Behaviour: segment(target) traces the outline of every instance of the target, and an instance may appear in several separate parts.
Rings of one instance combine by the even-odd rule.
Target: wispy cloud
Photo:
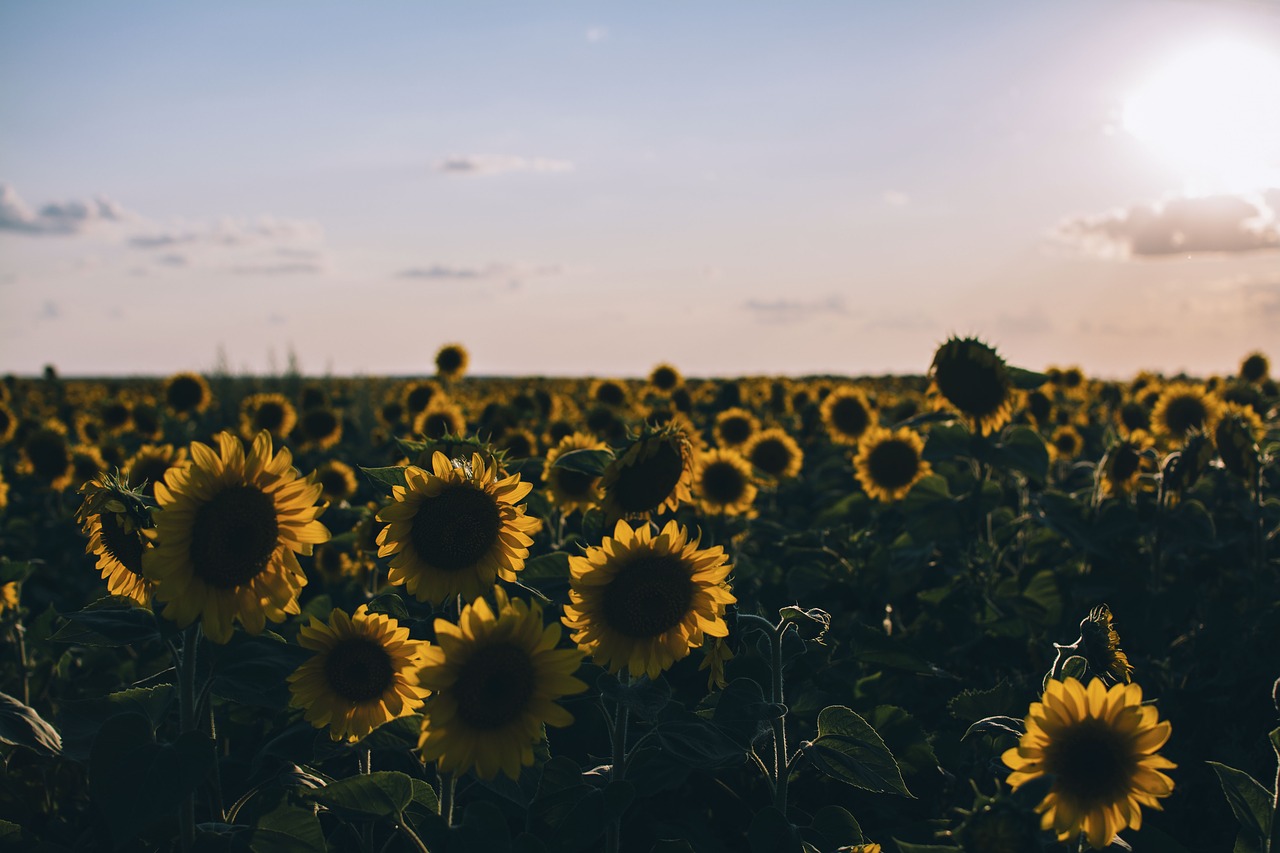
[[[1050,232],[1052,237],[1095,256],[1119,259],[1157,257],[1198,253],[1238,253],[1280,249],[1280,189],[1254,195],[1225,195],[1173,198],[1152,204],[1138,205],[1097,215],[1072,217]]]
[[[124,222],[134,217],[117,202],[101,197],[85,200],[75,200],[47,203],[37,211],[31,209],[10,184],[0,184],[0,230],[33,235],[71,235],[80,233],[98,223],[107,222]]]
[[[452,155],[436,163],[434,167],[436,171],[456,176],[488,176],[509,173],[523,172],[540,173],[559,173],[572,171],[575,167],[570,161],[558,159],[504,155],[470,154],[466,155]]]
[[[846,315],[848,311],[841,297],[833,295],[823,299],[810,301],[788,299],[766,300],[753,299],[743,303],[743,308],[754,316],[758,322],[779,324],[800,322],[828,315]]]
[[[264,216],[255,219],[243,218],[229,218],[202,224],[179,224],[171,227],[154,229],[130,238],[129,245],[139,249],[156,249],[195,245],[233,247],[277,243],[314,243],[323,239],[323,229],[313,222]]]
[[[482,265],[432,264],[427,266],[404,269],[395,274],[398,278],[436,281],[488,281],[505,279],[516,284],[525,279],[560,275],[567,270],[562,264],[490,263]]]
[[[319,274],[325,272],[326,268],[322,263],[306,261],[271,263],[250,263],[233,266],[229,268],[230,272],[237,275],[280,275]]]

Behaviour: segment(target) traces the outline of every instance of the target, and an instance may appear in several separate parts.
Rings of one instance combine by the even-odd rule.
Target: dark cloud
[[[33,211],[9,184],[0,184],[0,230],[35,235],[70,235],[80,233],[96,223],[124,221],[132,217],[125,209],[109,199],[98,197],[88,200],[74,200],[46,204],[37,211]]]
[[[471,155],[453,155],[435,164],[435,170],[447,174],[467,176],[478,176],[517,172],[551,173],[572,171],[574,167],[572,163],[564,160],[503,155],[469,154]]]
[[[829,315],[846,315],[848,312],[843,299],[837,296],[831,296],[824,299],[811,301],[786,299],[770,300],[750,300],[744,303],[742,307],[753,315],[760,322],[781,324],[798,322]]]
[[[1064,222],[1055,229],[1053,236],[1092,254],[1111,258],[1156,257],[1197,253],[1239,253],[1280,249],[1280,190],[1270,190],[1256,195],[1225,195],[1173,198],[1154,204],[1136,206],[1099,215],[1075,217]]]

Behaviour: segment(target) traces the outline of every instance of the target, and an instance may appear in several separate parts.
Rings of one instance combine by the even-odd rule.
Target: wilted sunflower
[[[1004,361],[994,349],[976,338],[959,338],[951,337],[938,348],[931,365],[930,374],[939,409],[956,409],[978,433],[986,434],[996,432],[1009,421],[1015,406],[1017,394]]]
[[[856,445],[865,433],[877,424],[877,414],[860,388],[844,387],[833,391],[823,400],[821,407],[821,415],[823,423],[832,441],[843,445]]]
[[[405,470],[406,486],[393,486],[393,501],[378,513],[377,520],[389,523],[378,535],[379,557],[391,557],[389,579],[392,584],[405,584],[408,592],[422,601],[440,602],[458,594],[470,602],[490,589],[497,577],[512,583],[523,566],[539,521],[526,515],[522,501],[533,488],[516,474],[499,480],[496,463],[489,464],[477,453],[455,465],[443,452],[433,454],[431,471],[412,465]]]
[[[245,398],[240,405],[240,434],[247,440],[251,440],[260,430],[267,430],[275,440],[279,440],[289,435],[297,421],[296,410],[286,397],[278,393],[258,393]]]
[[[802,469],[804,456],[799,446],[791,436],[780,428],[770,428],[755,434],[743,448],[742,453],[754,467],[775,480],[789,479],[798,475]]]
[[[1151,415],[1152,429],[1157,435],[1176,441],[1184,440],[1192,431],[1201,430],[1210,433],[1223,413],[1223,405],[1217,398],[1198,386],[1182,381],[1165,386],[1157,401]]]
[[[1141,806],[1161,809],[1158,800],[1171,794],[1174,784],[1162,771],[1177,766],[1156,753],[1170,738],[1171,723],[1159,721],[1156,707],[1142,705],[1142,690],[1137,684],[1115,685],[1108,690],[1101,679],[1092,679],[1087,688],[1072,677],[1064,681],[1050,680],[1041,701],[1032,704],[1025,720],[1026,730],[1017,747],[1005,751],[1001,759],[1013,770],[1006,780],[1013,789],[1044,776],[1052,777],[1052,787],[1036,809],[1041,815],[1041,828],[1054,832],[1062,842],[1083,831],[1091,847],[1104,849],[1121,829],[1141,827]]]
[[[17,470],[21,474],[33,476],[55,491],[61,491],[71,484],[75,473],[65,427],[60,421],[49,419],[44,424],[28,433],[22,442]]]
[[[325,406],[305,410],[298,420],[296,428],[300,438],[303,450],[324,450],[332,447],[342,440],[343,422],[342,412]]]
[[[1122,497],[1131,493],[1139,481],[1144,466],[1145,454],[1153,444],[1149,436],[1143,430],[1136,430],[1127,437],[1116,441],[1108,450],[1099,464],[1097,472],[1101,479],[1102,493],[1105,497]]]
[[[205,411],[212,401],[212,391],[203,376],[189,372],[180,372],[166,379],[163,391],[165,402],[172,411],[181,416],[196,414]]]
[[[932,473],[931,465],[923,459],[924,442],[915,432],[905,426],[893,431],[873,426],[864,435],[854,459],[855,476],[867,495],[885,503],[893,502],[904,498],[915,483]]]
[[[560,440],[557,446],[547,452],[543,474],[543,483],[548,497],[566,515],[576,510],[584,512],[598,505],[604,496],[600,486],[600,477],[566,468],[555,468],[555,463],[563,454],[576,450],[608,450],[607,444],[586,433],[574,433]]]
[[[408,629],[386,614],[368,612],[367,605],[362,605],[350,616],[338,608],[333,610],[327,625],[317,616],[299,630],[298,645],[317,653],[288,677],[292,706],[303,709],[305,719],[317,728],[328,728],[332,740],[356,742],[386,722],[417,712],[430,692],[419,686],[418,669],[429,643],[410,639]]]
[[[154,495],[155,484],[162,480],[166,471],[170,468],[185,463],[187,456],[186,448],[174,448],[172,444],[159,445],[145,444],[124,463],[122,474],[128,488],[142,491],[148,498]]]
[[[570,556],[571,603],[565,607],[563,621],[573,632],[572,639],[600,665],[615,673],[625,667],[632,676],[644,674],[653,679],[702,644],[707,637],[726,637],[729,631],[724,620],[725,608],[736,601],[726,579],[732,568],[722,547],[699,549],[697,539],[690,541],[686,529],[670,520],[656,536],[645,522],[634,530],[626,521],[618,521],[612,538],[606,536],[600,546],[588,548],[583,556]]]
[[[715,440],[721,447],[730,448],[739,448],[748,442],[760,429],[760,422],[755,416],[743,408],[733,407],[721,412],[717,415],[713,429]]]
[[[332,503],[339,504],[353,499],[358,487],[358,482],[354,471],[349,465],[337,460],[327,460],[318,466],[313,476],[322,487],[322,499]]]
[[[466,371],[469,361],[468,351],[460,344],[446,344],[436,353],[435,364],[439,375],[446,380],[453,380],[461,377]]]
[[[16,433],[18,425],[18,419],[6,404],[0,403],[0,445],[7,444],[13,437]]]
[[[143,554],[144,576],[157,584],[156,598],[166,604],[163,615],[185,628],[199,618],[205,634],[217,644],[229,642],[236,619],[253,635],[261,632],[267,619],[282,623],[287,615],[300,613],[297,596],[307,579],[294,553],[311,554],[314,545],[329,540],[329,530],[316,519],[324,507],[315,505],[322,487],[299,476],[286,447],[273,455],[271,437],[265,430],[257,435],[247,455],[238,437],[225,431],[218,434],[219,453],[196,441],[190,445],[191,462],[168,470],[154,491],[159,505],[153,537],[157,546]]]
[[[680,387],[684,380],[678,369],[669,364],[663,363],[653,369],[649,377],[649,383],[656,390],[663,393],[669,393]]]
[[[1240,366],[1239,377],[1249,383],[1260,383],[1267,379],[1269,372],[1269,362],[1265,354],[1259,351],[1255,351],[1244,358]]]
[[[1084,438],[1073,425],[1064,425],[1056,428],[1047,444],[1047,448],[1051,457],[1056,460],[1071,461],[1081,454],[1084,448]]]
[[[604,492],[602,507],[609,520],[623,518],[647,518],[651,515],[675,510],[680,504],[690,502],[695,450],[687,432],[675,424],[662,427],[647,426],[605,470],[600,485]]]
[[[1080,625],[1081,635],[1077,647],[1084,655],[1091,671],[1102,676],[1111,682],[1130,683],[1134,669],[1120,645],[1120,637],[1113,623],[1113,617],[1108,605],[1104,604],[1093,609]]]
[[[150,512],[139,493],[130,490],[115,476],[103,473],[85,483],[79,491],[85,497],[75,516],[89,540],[85,551],[97,557],[96,567],[107,584],[109,594],[130,598],[141,606],[148,607],[156,586],[143,576],[143,555],[152,545],[142,531],[151,526]]]
[[[441,397],[433,400],[426,409],[419,413],[413,420],[413,433],[432,439],[440,439],[446,436],[462,436],[466,431],[466,420],[461,408]]]
[[[419,681],[434,693],[424,710],[419,746],[424,761],[437,761],[441,770],[456,774],[473,771],[483,779],[491,779],[500,771],[513,780],[518,779],[522,768],[533,764],[533,748],[543,736],[543,726],[565,727],[573,723],[573,717],[555,702],[563,696],[583,692],[587,685],[573,676],[583,661],[578,649],[556,649],[562,631],[558,624],[544,626],[541,606],[509,598],[501,587],[493,587],[494,607],[482,597],[463,607],[456,625],[444,619],[435,620],[436,644],[426,648]]]
[[[1250,408],[1234,403],[1227,403],[1223,415],[1217,422],[1213,430],[1214,442],[1225,467],[1234,474],[1251,482],[1257,470],[1259,463],[1258,442],[1264,434],[1264,426],[1260,417]]]
[[[739,454],[731,450],[716,448],[698,455],[694,472],[693,489],[703,510],[712,515],[725,515],[754,514],[753,505],[757,492],[751,465]]]

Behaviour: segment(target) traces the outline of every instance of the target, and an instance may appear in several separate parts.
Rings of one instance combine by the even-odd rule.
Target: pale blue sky
[[[1119,0],[1048,2],[612,3],[0,2],[0,334],[0,370],[30,372],[51,361],[65,373],[148,372],[210,367],[221,343],[233,367],[260,371],[292,345],[308,372],[422,372],[441,342],[463,341],[478,373],[639,374],[665,359],[691,374],[924,372],[937,343],[951,333],[980,333],[1025,367],[1071,362],[1113,377],[1145,368],[1229,372],[1251,347],[1280,351],[1280,193],[1245,196],[1256,209],[1243,242],[1211,237],[1181,254],[1140,249],[1136,211],[1188,190],[1190,178],[1124,129],[1121,113],[1130,95],[1173,59],[1213,39],[1280,57],[1280,4]]]

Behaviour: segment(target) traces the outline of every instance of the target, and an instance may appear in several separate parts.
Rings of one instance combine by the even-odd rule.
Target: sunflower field
[[[1016,369],[978,338],[950,338],[921,376],[693,379],[664,363],[645,380],[471,377],[463,345],[441,347],[431,376],[400,378],[241,377],[180,373],[161,379],[4,378],[0,402],[0,844],[23,850],[340,851],[462,853],[836,853],[1012,853],[1106,849],[1184,853],[1280,853],[1277,783],[1280,722],[1280,396],[1265,354],[1250,353],[1230,376],[1092,379],[1077,368]]]

